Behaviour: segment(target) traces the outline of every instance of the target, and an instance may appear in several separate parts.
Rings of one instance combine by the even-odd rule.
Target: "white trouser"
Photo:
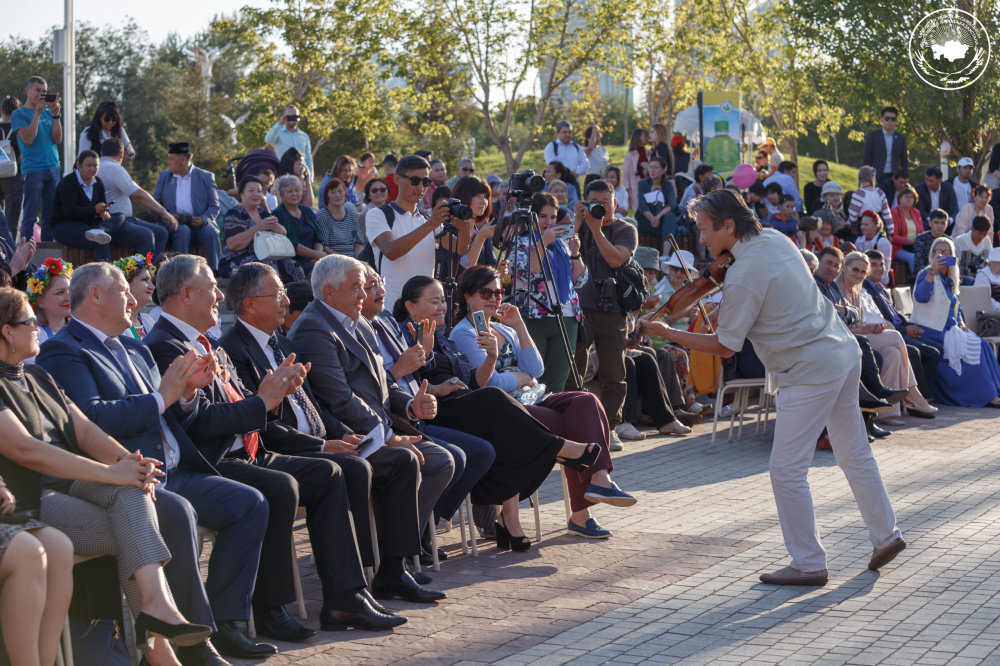
[[[868,440],[858,402],[858,390],[861,368],[860,359],[844,377],[824,384],[782,387],[776,396],[777,416],[770,466],[770,476],[785,544],[792,558],[791,566],[801,571],[812,572],[826,569],[826,553],[821,545],[807,476],[819,436],[826,425],[835,458],[848,480],[875,547],[882,548],[901,536],[886,490]]]

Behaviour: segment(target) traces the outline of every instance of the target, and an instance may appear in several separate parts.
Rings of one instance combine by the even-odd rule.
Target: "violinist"
[[[732,254],[733,262],[724,277],[722,304],[711,319],[715,319],[715,333],[694,334],[645,318],[639,324],[645,331],[693,349],[730,358],[749,338],[768,373],[778,381],[777,416],[769,471],[785,544],[792,558],[790,566],[759,576],[765,584],[824,585],[828,579],[826,554],[820,542],[807,476],[816,441],[825,425],[838,463],[847,477],[868,530],[874,551],[867,568],[874,571],[893,560],[905,547],[880,473],[869,444],[858,402],[858,388],[861,372],[861,351],[829,301],[821,295],[797,249],[780,232],[763,228],[739,195],[723,189],[700,197],[688,207],[703,242],[714,257]],[[708,282],[703,276],[691,284]]]

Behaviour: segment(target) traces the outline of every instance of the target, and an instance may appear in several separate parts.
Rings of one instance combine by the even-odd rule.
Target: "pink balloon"
[[[746,189],[752,186],[757,181],[757,173],[753,166],[748,164],[740,164],[735,169],[732,176],[732,181],[735,186],[741,189]]]

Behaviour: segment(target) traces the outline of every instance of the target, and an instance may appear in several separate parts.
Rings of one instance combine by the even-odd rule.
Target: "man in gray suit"
[[[169,226],[171,251],[189,254],[192,238],[204,249],[206,258],[213,271],[217,271],[221,248],[218,216],[220,211],[218,195],[213,174],[193,166],[189,143],[185,142],[169,143],[168,156],[168,170],[160,171],[153,198],[181,223]]]
[[[420,514],[415,525],[400,528],[407,534],[392,534],[383,522],[382,564],[372,584],[372,594],[377,598],[399,597],[411,601],[434,601],[446,595],[421,588],[403,568],[403,558],[420,552],[419,532],[426,525],[433,507],[453,476],[454,460],[446,450],[423,438],[414,425],[421,419],[432,419],[436,414],[436,399],[426,392],[426,381],[412,397],[386,376],[379,354],[377,337],[371,326],[361,315],[365,296],[365,264],[351,257],[330,254],[315,265],[311,279],[315,300],[306,307],[289,332],[292,348],[302,363],[311,363],[310,382],[321,417],[332,428],[365,435],[381,427],[386,446],[409,449],[421,465],[418,501]],[[373,464],[373,483],[378,474],[377,463],[384,450],[375,450],[367,459]],[[380,513],[384,520],[394,508],[386,506]],[[332,430],[342,440],[343,434]]]
[[[865,138],[863,150],[862,166],[872,166],[876,171],[878,185],[888,197],[893,193],[892,175],[898,169],[908,169],[909,165],[907,150],[906,138],[901,134],[895,131],[898,119],[898,110],[892,106],[883,108],[880,117],[883,128],[868,133]]]

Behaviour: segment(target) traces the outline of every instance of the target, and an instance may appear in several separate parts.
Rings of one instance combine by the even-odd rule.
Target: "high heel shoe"
[[[515,552],[522,552],[530,550],[531,545],[530,537],[524,536],[518,537],[514,536],[506,529],[504,525],[497,521],[495,526],[497,546],[498,550],[511,550]]]
[[[595,464],[600,454],[600,444],[590,444],[586,450],[579,457],[570,459],[560,458],[556,459],[558,463],[563,465],[578,472],[583,472]]]
[[[150,636],[160,636],[183,648],[199,644],[212,634],[212,628],[205,625],[189,623],[177,624],[171,624],[157,619],[141,611],[135,621],[136,647],[144,650],[148,645]]]

